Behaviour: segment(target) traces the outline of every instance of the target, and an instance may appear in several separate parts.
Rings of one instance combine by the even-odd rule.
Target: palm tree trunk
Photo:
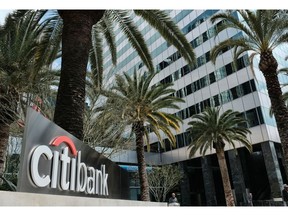
[[[0,123],[0,174],[4,173],[5,165],[6,156],[6,152],[8,144],[9,134],[9,130],[10,128],[8,124],[4,123]]]
[[[146,170],[146,165],[144,151],[144,142],[143,138],[144,134],[144,126],[143,122],[138,122],[133,125],[133,130],[135,134],[136,138],[136,150],[138,165],[138,171],[139,175],[140,185],[141,201],[150,201],[149,190],[148,178]]]
[[[85,10],[81,11],[73,10],[60,10],[59,13],[63,20],[62,45],[62,51],[61,74],[56,103],[54,118],[54,122],[61,127],[82,141],[83,137],[83,122],[85,103],[85,82],[89,51],[91,46],[91,30],[93,25],[102,18],[104,11],[97,10],[93,11]]]
[[[284,162],[284,166],[285,170],[286,178],[288,178],[288,132],[287,134],[288,128],[288,112],[287,108],[283,99],[281,87],[278,78],[277,74],[277,70],[278,64],[272,53],[273,52],[266,52],[262,53],[260,57],[259,68],[262,72],[265,78],[269,97],[271,101],[272,109],[275,117],[280,138],[283,152],[285,161]]]
[[[224,150],[219,148],[216,148],[216,153],[218,160],[220,170],[223,184],[224,192],[227,206],[235,206],[235,202],[234,199],[230,182],[228,170],[225,157]]]

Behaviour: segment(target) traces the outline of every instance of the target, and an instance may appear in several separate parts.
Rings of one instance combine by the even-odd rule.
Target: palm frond
[[[153,27],[159,31],[159,32],[166,41],[176,47],[183,57],[188,63],[191,67],[195,66],[196,62],[196,57],[191,45],[187,40],[181,31],[175,23],[168,15],[165,11],[157,10],[134,10],[135,14],[142,17],[146,21]]]
[[[45,63],[47,65],[51,65],[55,59],[57,59],[62,56],[61,55],[61,39],[63,23],[62,19],[60,18],[56,12],[52,12],[48,13],[46,11],[45,15],[49,16],[49,17],[45,19],[45,21],[41,24],[43,29],[41,35],[41,39],[37,48],[36,58],[36,62],[38,62],[37,67],[41,67],[41,64]]]
[[[208,149],[216,148],[220,148],[224,150],[223,142],[232,145],[233,148],[235,148],[235,142],[241,142],[250,152],[252,147],[250,141],[246,138],[247,134],[251,133],[249,129],[241,126],[248,121],[238,116],[239,112],[228,110],[220,115],[220,107],[217,108],[213,107],[208,107],[200,114],[193,115],[191,121],[187,124],[190,126],[187,130],[190,134],[192,141],[189,146],[190,152],[190,158],[199,150],[200,154],[205,155]]]
[[[109,16],[106,16],[107,11],[105,11],[104,15],[100,22],[99,23],[101,26],[102,32],[109,47],[111,55],[111,57],[113,65],[116,65],[117,63],[117,49],[115,39],[115,35],[113,26],[113,22],[110,18],[109,20]]]
[[[210,20],[214,25],[214,23],[219,21],[223,21],[223,22],[220,28],[216,30],[216,35],[217,35],[222,31],[229,28],[234,28],[244,32],[249,37],[253,38],[253,32],[242,23],[238,21],[240,20],[232,14],[231,11],[228,11],[224,13],[219,13],[212,16]]]
[[[112,10],[108,13],[107,11],[107,16],[118,23],[120,28],[127,37],[128,40],[135,49],[142,60],[147,67],[149,71],[154,71],[154,67],[152,61],[150,53],[143,37],[139,30],[138,30],[130,16],[129,16],[127,11],[123,10]]]
[[[166,95],[176,90],[170,88],[172,85],[163,85],[155,87],[151,87],[150,84],[155,74],[151,73],[145,74],[139,74],[135,72],[130,77],[126,72],[121,75],[116,75],[115,81],[115,86],[112,87],[111,90],[103,91],[103,94],[108,98],[105,106],[100,111],[104,113],[117,113],[125,119],[126,123],[134,125],[139,124],[140,121],[143,125],[148,125],[152,132],[154,132],[162,146],[164,145],[160,131],[166,136],[171,143],[174,147],[176,140],[172,132],[172,130],[179,131],[181,119],[175,115],[164,112],[163,109],[170,108],[180,109],[175,103],[183,102],[182,99]],[[149,136],[147,129],[144,130],[145,136]],[[150,137],[146,137],[146,142]]]
[[[97,23],[92,29],[92,48],[90,52],[89,58],[90,60],[93,77],[94,82],[96,87],[99,88],[103,87],[102,86],[103,74],[103,49],[102,42],[103,44],[102,36],[102,32],[100,26],[101,21],[100,23]]]

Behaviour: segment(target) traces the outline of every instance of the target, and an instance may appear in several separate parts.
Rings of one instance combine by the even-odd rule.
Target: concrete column
[[[190,183],[187,171],[185,162],[180,162],[179,164],[183,172],[184,176],[182,180],[181,181],[180,187],[181,193],[181,206],[190,206],[191,204],[190,187]]]
[[[202,167],[202,171],[204,184],[205,194],[206,198],[207,206],[217,206],[217,200],[216,195],[214,182],[213,175],[213,171],[211,165],[211,161],[209,156],[206,156],[201,158]]]
[[[248,205],[247,199],[247,195],[244,177],[241,164],[240,157],[238,153],[237,155],[237,150],[231,150],[227,152],[228,154],[229,161],[232,180],[234,188],[234,196],[236,203],[238,206],[243,205]]]
[[[281,192],[282,188],[283,182],[280,169],[274,144],[274,143],[270,141],[261,144],[262,151],[265,164],[268,177],[271,191],[271,198],[274,199],[281,198],[282,196]]]

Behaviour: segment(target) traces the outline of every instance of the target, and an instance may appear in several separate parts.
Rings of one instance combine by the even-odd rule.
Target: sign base
[[[70,196],[55,195],[47,194],[30,193],[18,192],[4,191],[0,191],[0,206],[64,206],[68,207],[71,206],[95,206],[93,207],[102,206],[145,206],[164,207],[168,205],[166,203],[137,201],[132,200],[114,199],[97,198]]]

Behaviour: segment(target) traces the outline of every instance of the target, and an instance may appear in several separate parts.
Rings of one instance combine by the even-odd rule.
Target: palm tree
[[[39,81],[39,74],[47,74],[48,67],[55,58],[57,53],[54,51],[52,52],[47,46],[49,38],[49,34],[42,35],[50,28],[51,30],[51,21],[53,17],[42,21],[46,11],[16,11],[7,17],[4,25],[0,27],[0,102],[0,173],[2,173],[4,168],[5,156],[9,135],[9,127],[18,117],[18,105],[23,98],[22,96],[34,91],[35,87],[36,88],[43,84]],[[44,57],[43,53],[47,53]]]
[[[152,60],[148,48],[142,35],[134,24],[131,11],[121,10],[96,10],[92,11],[86,10],[82,11],[76,10],[58,10],[59,13],[63,20],[62,45],[62,60],[60,81],[57,98],[54,118],[54,122],[81,140],[83,139],[83,116],[85,104],[85,81],[88,58],[90,55],[90,62],[97,79],[101,82],[103,67],[102,44],[103,35],[109,45],[113,63],[116,64],[116,47],[114,42],[115,38],[113,30],[113,22],[117,23],[128,39],[128,40],[136,50],[144,63],[150,71],[154,70]],[[195,61],[195,56],[191,46],[177,26],[164,11],[156,10],[134,10],[134,14],[141,17],[145,20],[153,27],[158,30],[165,39],[171,44],[175,46],[190,65],[193,65]]]
[[[192,157],[196,152],[196,151],[200,150],[200,154],[205,155],[207,150],[214,148],[217,156],[223,184],[226,202],[227,206],[235,206],[235,202],[233,197],[224,151],[225,145],[226,143],[232,145],[235,150],[235,142],[240,142],[251,152],[252,148],[251,144],[246,137],[246,134],[251,132],[246,127],[240,126],[247,121],[240,117],[236,117],[241,113],[230,110],[225,111],[224,113],[220,115],[220,108],[211,107],[207,107],[202,113],[193,115],[191,120],[188,124],[190,127],[187,129],[192,139],[192,141],[188,148],[190,149],[189,156]]]
[[[281,11],[271,10],[258,10],[254,11],[246,10],[237,10],[243,19],[243,21],[236,18],[230,11],[214,15],[211,19],[212,23],[214,23],[220,20],[224,21],[221,28],[219,28],[218,33],[223,30],[229,28],[233,28],[241,31],[244,33],[243,37],[224,40],[214,47],[211,51],[211,60],[215,63],[217,57],[225,47],[234,47],[234,58],[237,59],[242,54],[247,51],[252,51],[250,58],[251,67],[253,73],[253,60],[256,55],[260,55],[260,59],[258,67],[265,77],[268,93],[274,113],[281,141],[285,160],[285,164],[284,164],[286,176],[288,176],[288,123],[288,112],[283,99],[281,88],[277,75],[277,69],[278,65],[277,61],[273,55],[273,50],[280,45],[287,42],[288,36],[287,32],[288,28],[287,15],[281,15]]]
[[[144,145],[147,144],[149,150],[149,130],[155,133],[160,143],[164,146],[160,132],[161,131],[165,134],[172,145],[175,145],[176,141],[175,137],[172,133],[171,129],[178,131],[180,127],[181,120],[176,116],[172,114],[163,111],[163,109],[180,109],[176,103],[183,102],[183,100],[181,99],[170,95],[176,91],[170,87],[174,84],[157,85],[153,87],[149,87],[151,82],[156,73],[152,73],[141,75],[137,75],[136,70],[131,78],[126,72],[124,76],[116,75],[116,85],[109,91],[104,92],[104,95],[107,96],[107,101],[105,105],[100,108],[104,111],[100,115],[112,118],[121,118],[126,125],[132,126],[131,132],[135,135],[136,145],[136,151],[138,163],[138,169],[140,182],[141,196],[141,201],[149,201],[149,187],[147,178],[145,157],[144,156]]]

